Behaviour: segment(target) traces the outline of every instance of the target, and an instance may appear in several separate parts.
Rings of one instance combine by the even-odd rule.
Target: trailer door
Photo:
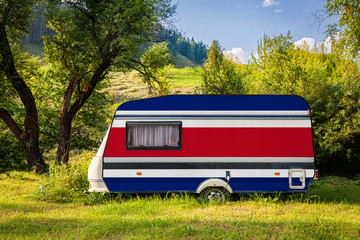
[[[306,172],[304,169],[289,169],[289,188],[292,189],[303,189],[305,188]]]

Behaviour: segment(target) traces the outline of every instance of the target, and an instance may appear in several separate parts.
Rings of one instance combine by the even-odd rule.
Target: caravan
[[[274,95],[234,95],[228,96],[206,95],[173,95],[126,102],[119,106],[97,154],[93,159],[89,167],[88,178],[91,185],[89,191],[138,193],[155,192],[184,192],[197,193],[206,192],[210,195],[220,196],[225,192],[233,193],[252,192],[306,192],[314,176],[314,158],[310,110],[309,106],[303,98],[296,96]]]

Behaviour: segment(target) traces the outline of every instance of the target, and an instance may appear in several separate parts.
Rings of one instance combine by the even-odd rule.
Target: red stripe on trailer
[[[312,133],[311,128],[182,128],[182,150],[126,150],[125,143],[125,128],[112,128],[110,133],[105,152],[104,157],[313,157]]]

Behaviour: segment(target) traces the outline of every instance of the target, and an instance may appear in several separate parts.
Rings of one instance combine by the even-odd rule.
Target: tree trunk
[[[19,141],[24,151],[29,167],[35,167],[36,172],[42,172],[46,166],[46,165],[41,155],[39,147],[39,137],[38,114],[34,98],[31,91],[17,71],[15,67],[15,63],[8,40],[5,26],[3,22],[0,22],[0,53],[2,60],[0,65],[2,70],[6,75],[7,79],[12,85],[17,92],[25,108],[26,114],[24,120],[24,131],[21,130],[7,111],[2,106],[0,109],[0,117],[7,125]]]
[[[37,173],[44,171],[46,165],[42,157],[39,149],[38,134],[38,129],[36,125],[28,126],[27,124],[26,131],[23,132],[18,126],[10,115],[4,108],[0,108],[0,117],[7,125],[18,140],[25,154],[26,159],[29,167],[32,168],[34,167]]]
[[[67,115],[70,115],[67,113],[60,113],[59,120],[59,137],[57,147],[56,163],[60,164],[65,163],[67,163],[69,158],[70,141],[71,135],[71,118]]]
[[[56,163],[59,164],[67,163],[69,158],[70,141],[71,133],[71,123],[73,118],[74,117],[69,114],[69,109],[72,96],[75,89],[75,85],[79,80],[76,75],[73,75],[70,81],[67,89],[64,95],[64,97],[62,105],[59,116],[59,136],[57,146]]]
[[[20,142],[24,151],[29,167],[30,166],[35,168],[35,172],[39,173],[44,171],[46,165],[44,161],[40,152],[39,145],[38,136],[37,132],[27,131],[25,135],[27,136],[22,140]]]
[[[71,125],[73,119],[81,108],[86,102],[93,92],[98,82],[105,78],[107,68],[111,65],[111,59],[115,57],[110,57],[102,61],[96,69],[91,77],[90,84],[86,86],[83,90],[80,90],[79,95],[71,106],[70,105],[71,101],[76,85],[79,85],[79,81],[81,81],[83,77],[80,77],[76,74],[73,75],[70,81],[67,89],[65,93],[62,105],[59,116],[59,135],[57,147],[56,163],[59,164],[63,163],[67,163],[69,159],[70,142],[71,134]],[[116,56],[117,48],[114,53],[114,56]]]

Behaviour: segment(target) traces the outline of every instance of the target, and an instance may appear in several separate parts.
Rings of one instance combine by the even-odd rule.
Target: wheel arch
[[[222,187],[228,191],[229,193],[233,193],[233,191],[231,187],[228,183],[221,179],[213,178],[212,179],[208,179],[204,181],[200,184],[196,190],[196,193],[200,193],[205,189],[209,187]]]

